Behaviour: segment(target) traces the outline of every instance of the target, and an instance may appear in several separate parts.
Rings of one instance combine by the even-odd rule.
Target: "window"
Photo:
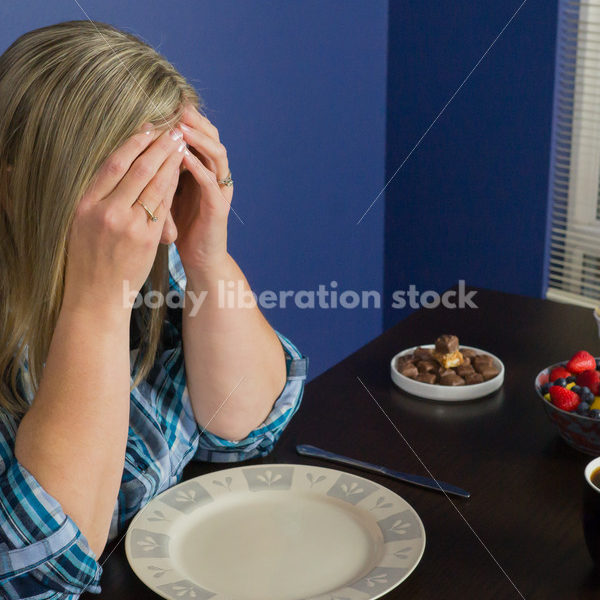
[[[553,147],[550,186],[551,227],[548,243],[549,249],[547,298],[588,306],[600,306],[600,0],[560,0],[553,132]]]

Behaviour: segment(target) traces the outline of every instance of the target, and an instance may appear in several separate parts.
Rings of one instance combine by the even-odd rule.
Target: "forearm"
[[[15,443],[15,457],[61,505],[85,535],[93,551],[99,557],[105,546],[121,480],[128,433],[130,369],[129,350],[129,315],[128,311],[95,313],[90,310],[67,310],[63,307],[56,325],[39,388],[31,406],[19,425]]]
[[[279,339],[256,305],[248,307],[238,305],[238,287],[249,297],[250,287],[238,265],[229,255],[224,264],[211,272],[189,273],[186,269],[187,283],[183,313],[182,332],[187,383],[193,409],[199,425],[226,439],[235,440],[243,439],[267,417],[285,384],[286,378],[285,355]],[[203,291],[207,292],[199,310],[190,300],[189,291],[199,296]],[[227,296],[223,297],[223,291],[233,291],[234,297],[233,307],[227,304]]]

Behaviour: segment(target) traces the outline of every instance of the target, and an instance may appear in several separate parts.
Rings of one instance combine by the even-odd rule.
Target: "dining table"
[[[272,464],[318,465],[365,477],[395,492],[410,504],[421,519],[427,536],[423,556],[411,575],[382,597],[392,600],[449,600],[480,599],[577,600],[600,598],[600,577],[585,547],[581,517],[585,465],[593,458],[568,446],[544,412],[541,399],[534,390],[535,375],[545,367],[567,359],[579,349],[600,356],[600,341],[592,309],[509,293],[470,287],[476,307],[453,308],[442,306],[418,309],[306,384],[301,405],[269,455],[242,463],[251,465]],[[461,343],[492,353],[503,361],[506,374],[501,388],[484,398],[462,402],[433,401],[409,395],[395,385],[390,376],[390,361],[395,354],[410,347],[431,344],[441,334],[455,334]],[[101,594],[83,593],[84,600],[154,600],[161,597],[146,587],[129,566],[122,538],[108,544],[99,560],[102,565]],[[431,476],[470,491],[469,499],[446,495],[355,468],[298,455],[297,444],[310,444],[327,450],[408,473]],[[192,462],[185,467],[182,481],[233,466],[229,464]]]

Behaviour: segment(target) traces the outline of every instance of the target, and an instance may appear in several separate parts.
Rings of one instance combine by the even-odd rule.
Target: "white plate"
[[[396,369],[395,364],[397,358],[414,352],[418,346],[407,349],[395,355],[391,360],[390,366],[392,379],[396,385],[405,391],[419,397],[443,401],[460,401],[477,399],[487,395],[499,389],[503,385],[505,368],[501,360],[489,352],[470,346],[460,345],[460,349],[470,349],[480,353],[487,354],[492,357],[494,367],[499,369],[499,374],[494,378],[479,384],[456,386],[444,386],[436,384],[429,384],[417,381],[403,375]],[[434,344],[419,346],[423,348],[435,348]]]
[[[175,600],[341,600],[369,600],[381,597],[409,576],[421,559],[425,545],[425,532],[419,516],[405,500],[390,490],[367,479],[333,469],[303,465],[274,464],[237,467],[208,474],[185,481],[159,494],[138,513],[128,528],[125,544],[127,558],[134,572],[149,588],[164,598]]]

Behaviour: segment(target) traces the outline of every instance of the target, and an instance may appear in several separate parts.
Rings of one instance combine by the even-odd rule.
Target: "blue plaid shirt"
[[[234,462],[268,454],[299,406],[303,392],[308,359],[284,336],[277,332],[287,358],[287,382],[265,422],[241,441],[231,442],[198,428],[194,417],[186,384],[181,335],[182,311],[169,308],[157,360],[147,376],[131,393],[129,434],[121,485],[111,524],[108,541],[115,539],[125,528],[126,523],[153,497],[180,481],[184,466],[191,460],[218,462]],[[76,600],[83,591],[99,593],[102,568],[84,536],[72,519],[62,511],[61,506],[17,460],[13,452],[18,422],[0,410],[0,597],[10,599]],[[175,245],[169,245],[169,288],[182,295],[185,288],[185,275]],[[139,347],[131,351],[131,377],[134,377]],[[32,392],[25,382],[23,389],[31,402]],[[132,333],[136,319],[132,318]]]

